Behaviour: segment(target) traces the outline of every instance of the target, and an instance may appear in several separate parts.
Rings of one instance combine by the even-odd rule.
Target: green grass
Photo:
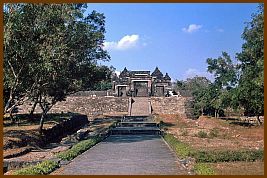
[[[197,151],[191,152],[190,151],[189,156],[193,157],[197,160],[195,161],[201,163],[205,163],[228,162],[241,161],[245,161],[249,162],[258,160],[263,161],[264,159],[264,151],[262,150],[239,150],[233,151],[229,150],[211,151],[203,151],[199,150],[201,151]]]
[[[101,140],[99,137],[94,137],[96,138],[92,138],[85,140],[81,141],[75,145],[73,146],[69,149],[63,152],[58,153],[56,156],[61,159],[64,160],[68,160],[68,161],[73,159],[82,153],[89,149]]]
[[[18,170],[13,173],[13,175],[46,175],[50,173],[59,167],[59,163],[54,161],[48,160],[42,162],[37,164],[38,165],[28,167]]]
[[[205,163],[229,162],[244,161],[248,162],[259,161],[263,161],[264,159],[264,150],[216,150],[212,151],[212,150],[208,151],[200,150],[195,150],[188,145],[178,140],[173,135],[169,134],[166,134],[163,136],[165,140],[176,153],[178,157],[183,159],[187,157],[190,157],[195,158],[196,163],[194,166],[194,171],[199,175],[214,175],[215,171],[210,167]],[[214,136],[215,138],[216,132]]]
[[[163,136],[165,140],[171,147],[176,153],[178,157],[183,158],[181,159],[188,157],[189,155],[192,150],[187,144],[183,143],[176,139],[173,135],[169,134],[166,134]]]
[[[197,163],[193,166],[195,167],[193,168],[196,174],[199,175],[215,175],[215,172],[211,167],[204,163]]]

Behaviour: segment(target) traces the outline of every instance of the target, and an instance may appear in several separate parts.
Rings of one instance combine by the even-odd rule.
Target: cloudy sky
[[[101,64],[109,65],[113,65],[117,71],[122,71],[125,66],[130,70],[150,70],[152,73],[156,66],[164,73],[168,72],[172,80],[184,80],[188,77],[192,77],[196,75],[211,77],[206,71],[207,69],[206,58],[216,58],[221,55],[222,51],[227,51],[233,59],[236,53],[241,51],[242,42],[241,35],[245,26],[245,22],[251,21],[251,14],[257,12],[257,3],[226,3],[220,4],[200,3],[152,4],[88,4],[87,12],[94,10],[105,14],[106,18],[106,40],[104,44],[105,48],[109,53],[111,57],[111,62],[101,62]]]

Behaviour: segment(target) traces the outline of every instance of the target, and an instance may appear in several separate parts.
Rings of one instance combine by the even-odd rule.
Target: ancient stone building
[[[112,80],[113,80],[113,86],[112,88],[114,93],[116,93],[116,96],[122,97],[125,96],[141,97],[156,96],[165,96],[169,90],[170,92],[171,90],[171,79],[167,72],[164,77],[160,70],[159,70],[157,66],[152,74],[150,74],[150,71],[130,71],[126,69],[126,66],[122,72],[121,72],[119,76],[114,76]]]

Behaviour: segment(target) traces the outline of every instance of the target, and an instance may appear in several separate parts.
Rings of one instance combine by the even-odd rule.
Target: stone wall
[[[102,115],[128,115],[128,107],[129,97],[101,97],[79,96],[70,96],[66,98],[66,101],[58,102],[50,111],[50,113],[58,113],[65,112],[63,113],[70,112],[77,113],[87,115],[88,118],[92,118],[93,116]],[[150,98],[152,110],[152,114],[179,114],[183,117],[192,118],[192,113],[191,115],[192,110],[191,105],[191,97],[152,97]],[[31,106],[29,105],[19,106],[19,113],[29,113]],[[40,113],[41,110],[38,106],[36,109],[36,113]]]
[[[72,112],[75,113],[84,114],[88,116],[89,118],[95,116],[104,114],[113,115],[127,115],[128,113],[128,98],[124,97],[100,97],[80,96],[70,96],[66,98],[66,101],[59,102],[54,106],[52,108],[49,112],[50,113]],[[28,103],[24,105],[19,107],[18,109],[19,113],[29,113],[31,107]],[[41,113],[41,109],[37,106],[35,112],[37,113]]]
[[[109,90],[105,91],[80,91],[73,94],[70,96],[84,96],[97,97],[112,96],[114,95],[112,91],[113,90]]]
[[[73,115],[75,116],[71,116],[70,118],[63,121],[48,129],[44,129],[43,132],[45,136],[44,138],[46,143],[52,142],[56,142],[61,141],[62,138],[72,134],[81,128],[89,123],[86,115]]]
[[[152,113],[153,114],[178,114],[182,117],[192,118],[191,114],[191,110],[190,105],[186,104],[191,100],[191,97],[151,97]]]

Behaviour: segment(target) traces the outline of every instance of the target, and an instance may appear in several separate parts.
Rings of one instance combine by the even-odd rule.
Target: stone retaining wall
[[[70,96],[86,96],[97,97],[112,96],[113,96],[113,94],[112,90],[109,90],[105,91],[80,91],[73,94]]]
[[[64,120],[64,121],[57,124],[51,128],[43,130],[44,135],[45,135],[44,139],[48,140],[46,141],[47,143],[52,142],[56,142],[61,140],[62,138],[75,132],[89,123],[88,119],[86,115],[75,115],[73,116],[72,116],[68,119]]]
[[[188,106],[188,102],[193,99],[190,97],[151,97],[152,113],[153,114],[178,114],[182,117],[192,118],[191,109],[189,104]]]
[[[72,112],[75,113],[84,114],[88,116],[89,118],[98,115],[106,114],[115,115],[127,115],[128,113],[128,100],[130,100],[126,97],[100,97],[80,96],[70,96],[66,98],[66,101],[59,102],[54,106],[52,108],[49,112],[50,113]],[[19,107],[19,110],[18,108],[19,113],[29,113],[31,107],[29,103]],[[38,106],[35,111],[36,113],[40,113],[42,109]]]

